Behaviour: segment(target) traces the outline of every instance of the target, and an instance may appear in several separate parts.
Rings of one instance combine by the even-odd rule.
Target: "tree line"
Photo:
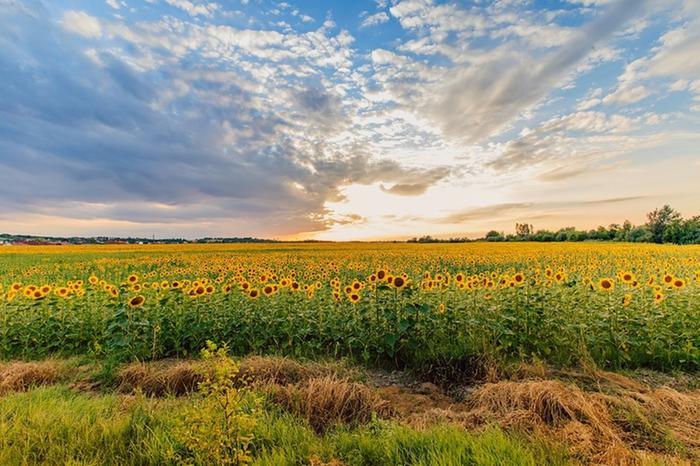
[[[647,214],[647,222],[642,225],[634,225],[627,219],[621,224],[611,224],[607,227],[601,226],[595,229],[587,230],[579,230],[574,227],[567,227],[554,231],[543,229],[535,230],[532,224],[524,223],[516,223],[515,234],[508,234],[494,230],[489,231],[484,237],[475,240],[464,238],[437,239],[429,235],[407,241],[414,243],[453,242],[484,241],[495,242],[526,241],[553,242],[603,241],[637,242],[648,243],[700,244],[700,216],[696,216],[686,219],[668,204]]]

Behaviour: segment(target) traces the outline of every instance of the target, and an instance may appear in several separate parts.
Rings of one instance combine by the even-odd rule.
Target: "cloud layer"
[[[697,35],[700,13],[695,3],[620,0],[603,5],[572,1],[569,7],[544,11],[511,1],[471,7],[428,0],[369,2],[352,17],[335,16],[334,9],[302,11],[291,2],[243,2],[235,9],[229,4],[191,0],[79,2],[47,2],[39,0],[0,0],[0,225],[33,230],[61,221],[75,225],[75,235],[119,224],[124,231],[152,231],[165,235],[235,235],[283,236],[325,231],[372,221],[372,205],[364,212],[341,212],[330,207],[347,201],[354,185],[374,189],[378,197],[410,213],[412,203],[438,192],[460,200],[459,190],[479,185],[500,189],[519,177],[546,185],[588,174],[596,163],[673,141],[675,128],[691,134],[694,122],[683,117],[700,102],[700,67]],[[465,224],[480,212],[482,203],[464,198],[435,223]],[[514,215],[531,201],[505,200],[484,211]],[[690,105],[668,104],[662,99],[681,92],[690,96]],[[639,105],[654,100],[656,108]]]

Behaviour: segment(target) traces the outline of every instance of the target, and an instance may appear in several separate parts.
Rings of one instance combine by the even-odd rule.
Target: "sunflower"
[[[623,272],[619,275],[624,283],[631,284],[635,279],[634,275],[630,272]]]
[[[263,294],[265,294],[265,296],[271,296],[274,292],[275,291],[273,286],[268,284],[263,289]]]
[[[394,277],[394,284],[393,282],[394,287],[399,289],[400,290],[401,290],[406,287],[406,279],[405,279],[402,277]]]
[[[673,287],[679,289],[685,288],[686,284],[686,281],[682,279],[678,278],[675,278],[673,282]]]
[[[376,274],[378,280],[380,280],[380,281],[385,279],[387,274],[385,270],[378,270]]]
[[[61,287],[54,290],[55,294],[60,297],[63,298],[67,297],[69,293],[69,289],[65,287]]]
[[[91,285],[95,285],[97,284],[99,280],[95,275],[91,275],[88,280]]]
[[[252,289],[248,292],[248,296],[252,299],[257,299],[259,296],[259,291],[256,289]]]
[[[656,292],[654,299],[655,303],[658,304],[659,304],[664,300],[665,296],[660,292]]]
[[[160,283],[160,288],[163,289],[168,289],[170,287],[170,283],[167,281],[165,280]]]
[[[603,278],[599,281],[598,285],[600,290],[605,291],[611,291],[614,289],[615,285],[613,280],[609,278]]]
[[[353,304],[359,302],[360,298],[360,295],[357,293],[351,293],[348,297],[348,298]]]
[[[525,277],[523,273],[519,272],[513,276],[513,281],[518,285],[523,283],[525,279]]]
[[[668,286],[672,286],[674,279],[673,275],[669,274],[665,274],[663,278],[663,283]]]
[[[133,284],[138,282],[138,276],[135,274],[130,274],[127,279],[128,283],[129,283]]]
[[[140,295],[133,297],[128,301],[128,305],[132,308],[136,308],[142,306],[145,302],[145,297],[141,295]]]

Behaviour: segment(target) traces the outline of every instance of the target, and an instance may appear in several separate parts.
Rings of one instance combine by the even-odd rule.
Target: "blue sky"
[[[585,228],[629,219],[639,223],[653,207],[669,202],[686,215],[700,215],[700,2],[689,0],[440,1],[436,0],[321,1],[233,0],[229,1],[163,0],[0,0],[0,231],[72,235],[222,236],[247,235],[283,238],[373,239],[400,238],[424,234],[474,236],[493,228],[509,231],[522,220],[547,229],[573,225]]]

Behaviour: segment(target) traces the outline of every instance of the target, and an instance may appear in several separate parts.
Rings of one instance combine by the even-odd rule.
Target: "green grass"
[[[34,464],[111,465],[141,464],[175,464],[176,453],[184,451],[175,430],[187,410],[199,398],[158,399],[77,393],[64,386],[53,386],[0,397],[0,465]],[[386,421],[376,421],[357,429],[340,429],[319,437],[302,419],[268,408],[258,420],[252,452],[254,465],[291,465],[310,464],[312,460],[329,462],[335,460],[347,465],[529,465],[562,464],[567,463],[565,450],[507,434],[495,428],[470,433],[457,427],[438,426],[421,432]]]

